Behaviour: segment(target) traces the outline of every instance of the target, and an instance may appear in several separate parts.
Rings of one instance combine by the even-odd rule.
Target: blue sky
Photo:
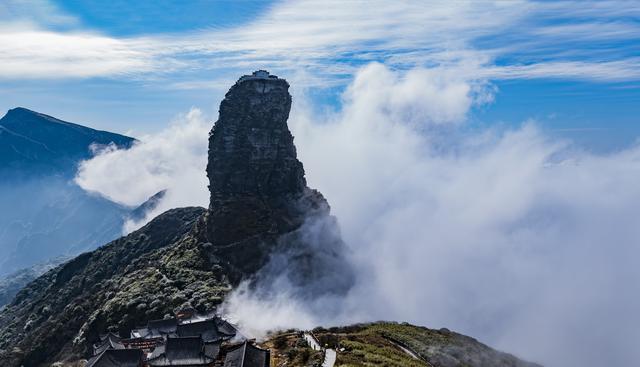
[[[225,0],[201,0],[183,1],[167,0],[134,2],[123,0],[118,0],[103,2],[68,0],[55,1],[61,10],[70,14],[77,18],[80,24],[89,28],[96,29],[113,36],[126,36],[146,34],[171,33],[184,32],[234,26],[251,21],[268,9],[271,4],[267,1],[243,0],[239,1]]]
[[[434,68],[457,70],[471,83],[491,87],[492,101],[475,105],[466,116],[470,126],[512,125],[533,119],[550,132],[573,139],[591,150],[614,150],[633,143],[640,132],[638,117],[640,110],[640,7],[637,2],[411,2],[342,2],[316,3],[309,1],[156,1],[152,2],[52,0],[8,1],[0,6],[0,27],[3,31],[0,79],[0,110],[24,106],[68,120],[108,130],[138,134],[161,130],[177,115],[197,106],[213,121],[225,90],[239,75],[264,67],[290,80],[313,97],[315,105],[340,109],[340,96],[359,68],[371,62],[381,62],[393,69]]]

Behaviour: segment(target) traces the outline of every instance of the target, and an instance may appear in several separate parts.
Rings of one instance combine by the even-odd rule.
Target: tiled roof
[[[100,337],[101,341],[95,344],[94,345],[94,355],[98,355],[109,349],[125,349],[123,344],[120,342],[121,338],[113,333],[109,333]]]
[[[142,366],[143,351],[134,349],[109,349],[90,359],[85,367],[138,367]]]
[[[220,336],[218,333],[218,329],[216,324],[214,320],[206,320],[185,324],[177,325],[177,335],[181,337],[194,336],[198,336],[202,337],[203,341],[206,342],[216,341],[222,338]]]
[[[234,349],[228,352],[225,358],[224,367],[268,367],[270,363],[269,351],[257,347],[245,341],[245,342]]]
[[[160,366],[179,366],[183,365],[194,366],[205,365],[214,361],[214,359],[204,354],[204,346],[201,337],[180,337],[176,338],[168,337],[165,344],[157,353],[154,351],[148,360],[149,365],[153,367]]]

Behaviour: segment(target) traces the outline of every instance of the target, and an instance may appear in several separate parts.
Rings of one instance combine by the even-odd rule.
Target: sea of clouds
[[[490,345],[548,366],[633,365],[640,357],[636,343],[640,338],[640,268],[636,264],[640,255],[638,219],[640,215],[640,148],[634,147],[605,155],[595,155],[545,133],[532,120],[512,127],[465,129],[467,116],[474,107],[490,102],[497,92],[488,84],[455,69],[392,70],[379,63],[362,67],[342,95],[339,110],[321,112],[303,90],[293,89],[294,103],[289,122],[310,186],[318,189],[328,198],[349,249],[349,260],[357,271],[357,283],[345,297],[319,297],[312,302],[294,297],[287,288],[265,300],[244,287],[233,294],[224,306],[245,328],[256,335],[273,328],[308,327],[369,320],[400,320],[435,328],[446,327],[475,337]],[[207,180],[205,174],[208,132],[212,125],[196,108],[174,121],[166,131],[140,138],[141,142],[126,151],[108,150],[81,165],[76,181],[81,186],[123,204],[137,205],[161,189],[169,189],[163,202],[141,222],[126,224],[125,232],[131,231],[168,208],[191,205],[208,206]]]

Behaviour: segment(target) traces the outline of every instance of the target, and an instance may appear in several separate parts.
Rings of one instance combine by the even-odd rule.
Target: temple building
[[[269,71],[263,70],[256,70],[258,71],[254,71],[251,75],[244,75],[236,82],[239,83],[249,80],[271,79],[277,79],[279,78],[275,75],[270,75]]]
[[[214,363],[218,356],[219,348],[206,348],[200,336],[196,337],[167,337],[165,344],[157,347],[146,360],[149,367],[170,366],[197,367],[205,367],[210,366]]]
[[[246,341],[238,345],[228,344],[232,339],[238,338],[243,339],[233,325],[212,313],[200,314],[192,310],[177,312],[176,317],[149,321],[146,326],[131,330],[129,338],[123,338],[113,333],[101,335],[100,340],[93,345],[93,354],[86,367],[151,367],[170,366],[193,367],[221,367],[225,366],[242,367],[269,367],[269,351],[261,349]]]
[[[259,348],[246,341],[245,342],[227,351],[224,362],[224,367],[269,367],[270,363],[270,354],[269,350]]]
[[[178,320],[175,318],[168,318],[170,319],[153,320],[149,321],[146,327],[135,329],[131,331],[131,338],[151,338],[162,337],[167,335],[171,335],[175,334],[178,324]]]
[[[93,354],[98,355],[109,349],[125,349],[125,346],[121,342],[121,338],[113,333],[109,333],[100,337],[100,342],[93,344]]]
[[[235,327],[225,320],[221,318],[217,317],[214,320],[216,324],[218,332],[221,336],[222,336],[223,340],[228,340],[234,338],[237,334],[238,332]]]
[[[137,349],[106,349],[99,354],[91,358],[87,363],[86,367],[141,367],[145,366],[144,361],[144,356],[142,351]]]
[[[205,343],[214,342],[218,342],[222,340],[222,336],[218,333],[218,329],[216,324],[214,320],[205,320],[196,322],[177,325],[176,334],[181,337],[196,336],[200,336]]]

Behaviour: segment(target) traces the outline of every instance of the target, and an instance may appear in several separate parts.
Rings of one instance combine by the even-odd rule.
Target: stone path
[[[318,351],[322,350],[321,349],[321,347],[314,337],[309,333],[304,333],[304,337],[307,342],[312,349]]]
[[[395,343],[394,344],[398,347],[404,352],[410,356],[414,359],[419,360],[421,360],[421,358],[415,353],[409,349],[399,344]]]
[[[325,358],[322,367],[333,367],[336,361],[337,355],[336,351],[332,349],[326,349],[325,352]]]
[[[326,349],[325,352],[324,361],[321,367],[333,367],[336,361],[337,355],[336,351],[332,349]],[[304,337],[307,342],[312,349],[318,351],[323,350],[319,344],[315,338],[309,333],[304,333]]]

